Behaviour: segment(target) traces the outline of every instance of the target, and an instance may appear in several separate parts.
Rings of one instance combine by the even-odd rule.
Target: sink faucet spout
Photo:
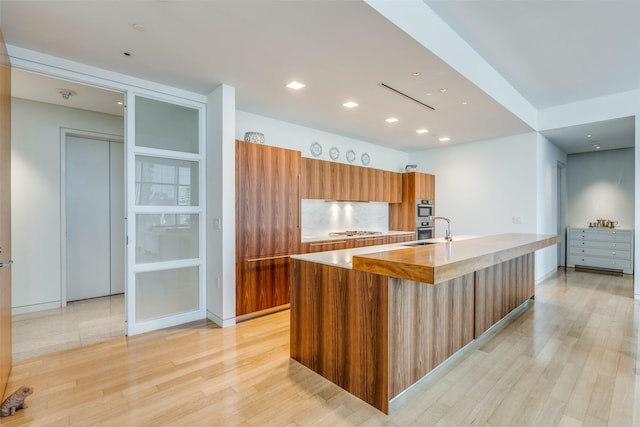
[[[451,222],[452,221],[448,218],[443,216],[431,216],[430,215],[429,220],[434,220],[438,219],[445,220],[447,223],[447,228],[445,234],[445,240],[448,241],[452,241]]]

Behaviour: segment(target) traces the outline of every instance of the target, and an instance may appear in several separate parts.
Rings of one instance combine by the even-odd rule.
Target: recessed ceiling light
[[[146,31],[146,29],[144,25],[138,23],[134,23],[132,26],[133,29],[137,31],[142,32]]]
[[[305,87],[305,84],[294,81],[289,82],[291,83],[286,84],[286,87],[294,90],[298,90]]]
[[[416,72],[412,73],[412,76],[419,76],[422,74],[419,72]]]
[[[587,137],[590,138],[593,136],[590,134],[588,134]]]
[[[416,129],[416,133],[421,134],[423,134],[428,133],[428,129],[423,129],[425,128],[417,130]]]
[[[442,94],[443,93],[447,92],[447,89],[446,88],[442,88],[439,90]]]
[[[359,105],[358,103],[351,101],[341,104],[345,107],[349,108],[353,108]]]
[[[391,117],[384,120],[389,123],[394,123],[399,121],[398,119],[394,117]]]
[[[438,139],[440,140],[438,141],[442,142],[446,142],[450,141],[450,137],[442,137]]]
[[[123,101],[117,101],[117,105],[123,105]]]
[[[463,105],[468,105],[468,102],[467,101],[463,101],[462,104]]]

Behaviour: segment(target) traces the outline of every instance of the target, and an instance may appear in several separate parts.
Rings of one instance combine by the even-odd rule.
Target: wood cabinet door
[[[236,315],[241,315],[289,303],[289,255],[299,253],[301,244],[300,219],[300,180],[301,152],[241,141],[236,141]]]
[[[356,201],[376,201],[398,203],[402,201],[402,174],[378,169],[307,158],[301,158],[301,198],[308,199],[343,200]]]
[[[391,244],[405,242],[412,241],[416,240],[416,236],[415,233],[411,233],[413,234],[408,234],[396,235],[388,236],[388,243]]]
[[[306,243],[302,245],[302,253],[310,253],[327,251],[343,249],[352,248],[352,239],[344,239],[342,240],[321,241]]]
[[[300,152],[241,141],[237,141],[236,168],[236,220],[237,252],[240,256],[251,257],[297,253],[300,247],[300,167],[301,161]]]
[[[288,304],[290,300],[290,280],[289,257],[267,257],[263,258],[242,258],[237,261],[239,265],[239,274],[236,280],[243,285],[236,288],[236,315],[239,316]]]
[[[401,203],[403,198],[402,175],[401,173],[393,172],[387,172],[389,187],[389,203]]]
[[[353,241],[353,247],[362,247],[369,246],[386,244],[388,240],[386,236],[376,236],[372,237],[365,237],[352,239]]]
[[[434,175],[419,173],[415,173],[415,177],[416,181],[415,186],[415,195],[417,199],[428,199],[435,200],[435,179]]]

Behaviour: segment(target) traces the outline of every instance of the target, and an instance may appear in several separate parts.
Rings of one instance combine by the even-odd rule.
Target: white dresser
[[[621,271],[628,274],[633,274],[633,230],[629,229],[587,228],[567,228],[567,267],[584,267],[608,270]]]

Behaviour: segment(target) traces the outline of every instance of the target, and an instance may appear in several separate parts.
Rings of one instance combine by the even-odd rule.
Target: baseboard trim
[[[213,322],[217,325],[223,328],[231,326],[234,326],[236,323],[236,318],[224,319],[221,318],[213,313],[209,311],[207,311],[207,318]]]
[[[16,307],[12,307],[12,315],[24,314],[29,313],[47,310],[59,308],[61,307],[61,301],[53,301],[55,302],[50,302],[38,304],[28,305]]]

